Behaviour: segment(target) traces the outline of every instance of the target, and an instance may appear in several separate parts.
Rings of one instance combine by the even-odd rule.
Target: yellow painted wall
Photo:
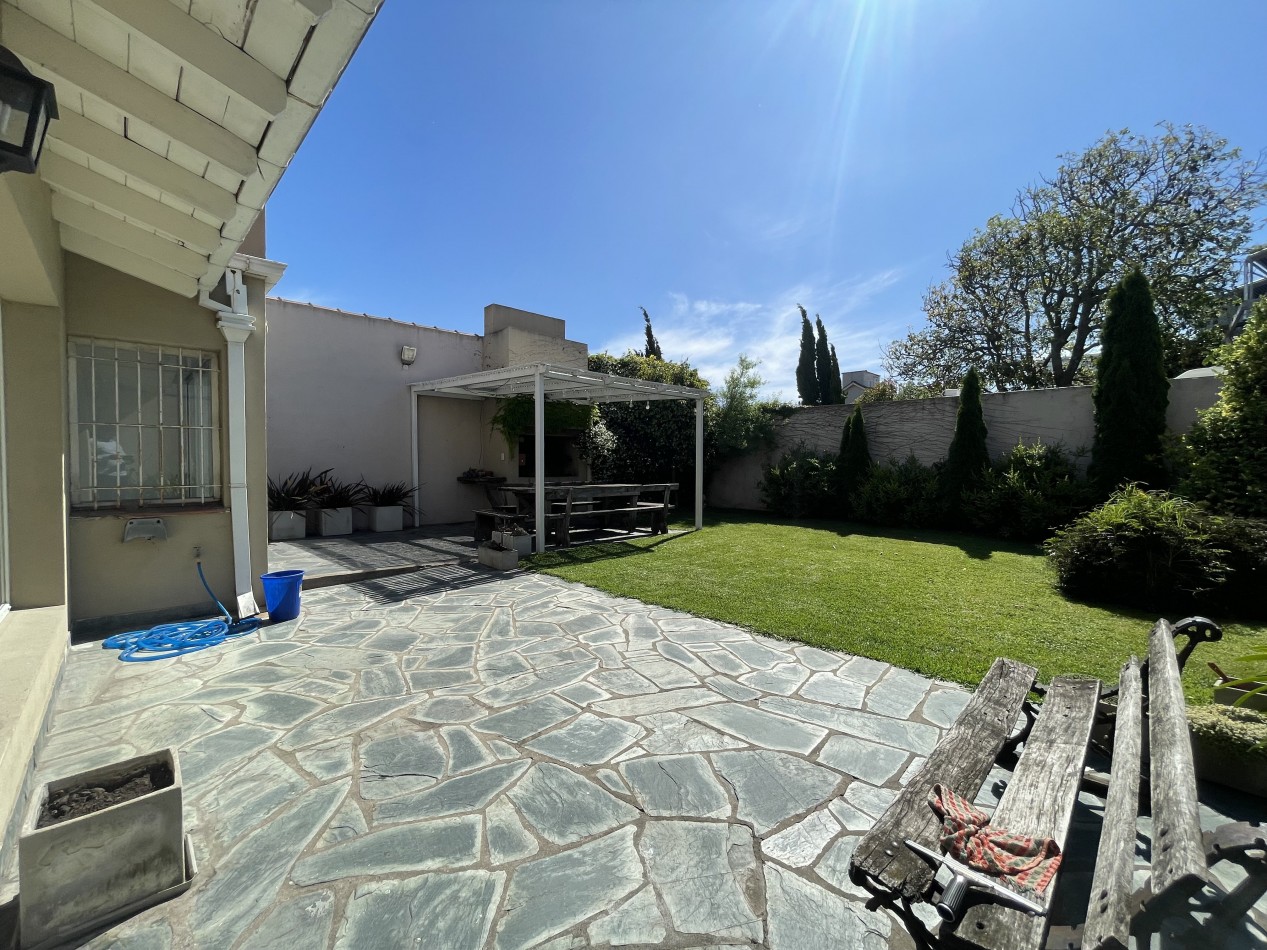
[[[196,575],[194,549],[200,547],[207,579],[222,601],[231,607],[234,595],[231,527],[226,487],[220,504],[209,510],[188,511],[158,506],[135,511],[71,511],[69,531],[69,600],[71,622],[162,611],[200,612],[209,603]],[[217,327],[215,314],[192,301],[82,258],[66,255],[66,331],[68,335],[202,349],[219,353],[221,441],[221,481],[227,483],[227,345]],[[252,526],[252,576],[266,570],[266,526],[263,283],[252,279],[248,290],[259,326],[247,344],[248,402],[248,474]],[[168,540],[122,542],[126,519],[140,516],[164,518]],[[257,581],[256,600],[262,600]]]
[[[65,485],[66,419],[65,395],[66,341],[60,309],[5,301],[0,302],[4,363],[4,402],[9,509],[8,513],[11,605],[16,609],[64,605],[67,601]]]

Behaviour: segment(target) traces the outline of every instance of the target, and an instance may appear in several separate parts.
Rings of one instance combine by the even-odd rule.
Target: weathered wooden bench
[[[920,943],[1011,950],[1043,947],[1126,948],[1129,933],[1149,932],[1161,911],[1184,902],[1207,883],[1209,860],[1235,860],[1254,870],[1252,887],[1227,899],[1252,902],[1263,892],[1263,828],[1231,823],[1203,838],[1199,818],[1195,775],[1180,678],[1181,666],[1199,641],[1220,639],[1220,628],[1203,618],[1191,618],[1174,627],[1162,619],[1151,629],[1148,660],[1142,665],[1132,656],[1123,668],[1114,706],[1101,703],[1101,684],[1096,680],[1060,677],[1045,688],[1036,685],[1034,668],[1008,659],[997,659],[954,725],[856,849],[850,867],[851,878],[897,911]],[[1016,833],[1050,837],[1064,850],[1097,715],[1110,726],[1112,762],[1103,823],[1085,924],[1050,931],[1046,915],[1031,915],[970,890],[961,917],[941,922],[935,938],[912,908],[919,899],[935,899],[934,868],[904,843],[909,839],[937,852],[941,822],[928,803],[929,789],[938,783],[973,801],[1001,753],[1025,746],[990,824]],[[1150,792],[1141,803],[1153,819],[1151,874],[1147,886],[1137,889],[1133,882],[1145,741],[1149,745]],[[1064,867],[1042,896],[1024,892],[1048,911]],[[1182,633],[1190,639],[1177,656],[1173,638]],[[1044,699],[1037,711],[1027,697],[1032,691]]]
[[[646,514],[650,516],[649,530],[652,535],[667,534],[667,518],[674,508],[671,502],[671,493],[679,486],[675,483],[641,485],[631,493],[632,501],[605,507],[595,501],[576,501],[569,497],[563,502],[557,504],[565,515],[565,526],[562,532],[565,547],[568,542],[568,534],[573,523],[597,522],[604,527],[613,526],[613,519],[629,530],[637,530],[639,516]],[[655,501],[641,501],[641,495],[661,496]]]

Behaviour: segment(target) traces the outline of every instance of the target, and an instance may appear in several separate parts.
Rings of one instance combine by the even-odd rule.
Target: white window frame
[[[220,355],[214,351],[72,336],[68,341],[68,400],[70,416],[70,499],[72,510],[163,508],[223,503],[220,447]],[[99,462],[101,447],[112,444],[117,454],[112,482]],[[143,377],[152,367],[159,397],[147,404],[144,399]],[[81,372],[89,381],[90,393],[81,393]],[[86,457],[85,444],[97,445],[94,458]],[[105,401],[105,419],[98,418],[98,403]],[[119,350],[136,355],[135,359],[119,359]],[[123,384],[135,367],[135,385]],[[173,467],[180,473],[177,479],[169,477]],[[113,412],[108,404],[113,388]]]

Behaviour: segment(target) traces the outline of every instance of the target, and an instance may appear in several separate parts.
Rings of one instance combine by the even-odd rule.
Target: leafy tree
[[[1181,487],[1185,495],[1203,501],[1218,511],[1258,518],[1267,518],[1267,300],[1260,300],[1253,309],[1242,333],[1219,352],[1219,362],[1225,367],[1219,399],[1213,407],[1199,414],[1199,419],[1184,439],[1192,454],[1192,471]]]
[[[738,456],[758,447],[772,444],[774,437],[773,415],[766,410],[774,406],[774,402],[761,400],[758,394],[765,381],[755,372],[760,362],[740,353],[737,366],[728,372],[720,389],[713,392],[716,408],[712,426],[713,442],[718,461]]]
[[[798,304],[802,319],[802,327],[799,359],[796,371],[796,378],[798,394],[803,405],[818,405],[820,396],[816,367],[816,351],[814,333],[805,308]]]
[[[654,334],[652,327],[651,320],[648,313],[644,307],[640,307],[642,313],[644,317],[646,342],[645,350],[643,355],[648,358],[663,359],[662,351],[659,343]]]
[[[1234,260],[1252,231],[1251,211],[1267,197],[1267,180],[1262,161],[1241,161],[1240,152],[1205,128],[1162,125],[1154,138],[1112,131],[1083,154],[1066,154],[1055,177],[1020,190],[1010,216],[995,216],[949,257],[950,279],[929,289],[923,303],[929,326],[889,345],[884,358],[889,374],[904,380],[950,386],[970,367],[980,367],[989,384],[998,391],[1089,382],[1088,358],[1098,349],[1109,292],[1135,262],[1147,262],[1162,330],[1169,376],[1203,362],[1219,335],[1214,321],[1231,289]]]
[[[872,468],[862,408],[855,406],[844,427],[837,467],[838,497],[842,508],[847,512],[851,509],[850,496],[861,488]]]
[[[1101,352],[1096,363],[1096,380],[1093,392],[1095,412],[1095,434],[1090,475],[1106,496],[1124,482],[1139,482],[1158,488],[1164,476],[1162,449],[1170,387],[1163,368],[1162,336],[1148,281],[1138,268],[1131,270],[1111,292],[1102,335]]]
[[[882,379],[880,382],[860,393],[854,404],[862,406],[889,401],[937,397],[943,395],[943,387],[935,384],[920,384],[905,382],[900,384],[891,379]]]
[[[679,503],[684,507],[693,496],[695,461],[695,409],[693,401],[661,400],[647,402],[634,398],[627,402],[603,403],[598,406],[598,421],[581,437],[580,452],[590,463],[594,476],[601,481],[626,482],[680,482]],[[631,351],[620,357],[605,353],[590,354],[588,368],[593,371],[708,390],[709,385],[688,362],[667,361]],[[707,469],[714,454],[711,436],[714,407],[710,398],[705,407],[705,463]]]
[[[829,403],[834,404],[840,404],[844,402],[842,378],[842,374],[840,370],[835,348],[833,343],[830,347],[831,398]]]
[[[819,403],[823,405],[832,404],[832,375],[830,350],[826,331],[820,316],[816,315],[816,322],[817,336],[815,347],[815,375],[818,386]]]
[[[952,525],[962,523],[962,500],[964,493],[978,486],[990,463],[986,440],[987,432],[983,416],[980,377],[975,369],[969,369],[962,382],[957,413],[955,430],[945,463],[940,474],[940,492],[945,514]]]

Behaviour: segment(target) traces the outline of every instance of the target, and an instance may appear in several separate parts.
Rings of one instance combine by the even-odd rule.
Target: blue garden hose
[[[121,649],[119,660],[127,662],[153,661],[189,654],[248,634],[259,628],[261,622],[255,617],[235,621],[207,584],[200,560],[197,565],[200,581],[222,614],[222,618],[159,625],[147,630],[120,634],[109,637],[103,641],[103,649]]]

